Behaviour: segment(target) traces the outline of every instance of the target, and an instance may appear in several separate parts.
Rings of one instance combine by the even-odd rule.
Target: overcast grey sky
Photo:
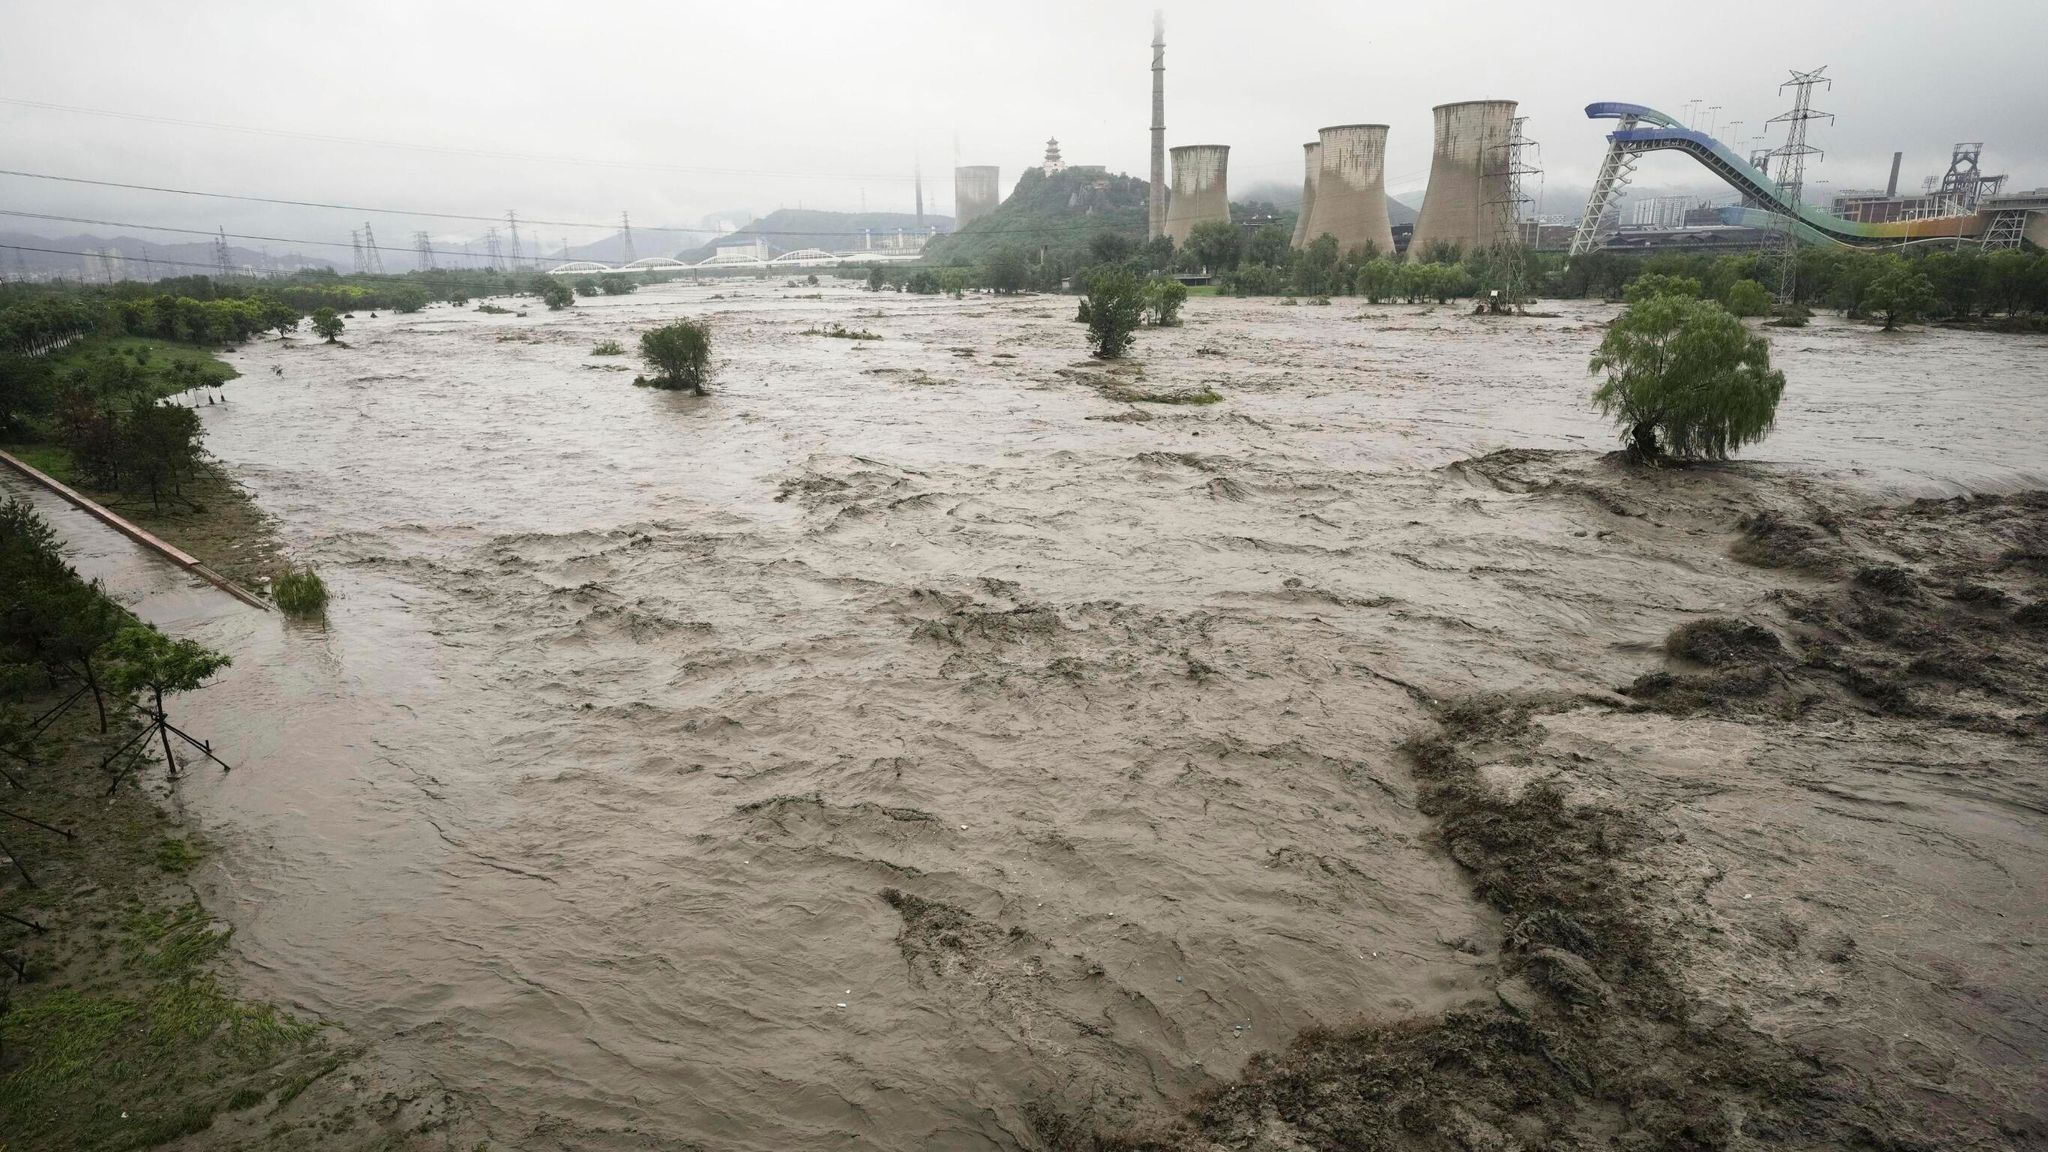
[[[1069,161],[1146,172],[1151,3],[685,3],[371,2],[340,4],[190,0],[185,3],[0,0],[0,98],[325,136],[607,162],[566,163],[238,132],[0,103],[0,168],[393,208],[606,221],[629,209],[637,226],[699,223],[708,213],[789,206],[910,210],[913,153],[923,153],[927,207],[950,212],[956,138],[960,162],[1000,164],[1005,191],[1056,134]],[[2009,0],[1939,5],[1880,0],[1841,5],[1715,0],[1703,3],[1212,3],[1167,3],[1169,143],[1229,143],[1232,188],[1300,180],[1300,145],[1325,123],[1388,122],[1390,190],[1418,204],[1428,168],[1432,104],[1479,98],[1517,98],[1542,149],[1551,212],[1567,212],[1599,161],[1605,127],[1582,116],[1587,102],[1625,99],[1680,114],[1696,99],[1750,135],[1786,104],[1777,87],[1790,68],[1827,67],[1838,83],[1815,102],[1839,118],[1813,130],[1827,157],[1808,174],[1815,189],[1881,185],[1893,149],[1905,150],[1904,186],[1944,169],[1951,142],[1984,140],[1987,170],[2010,172],[2014,188],[2048,184],[2048,101],[2039,58],[2048,37],[2048,2]],[[342,240],[361,214],[217,202],[0,177],[0,208]],[[401,243],[418,227],[442,238],[476,234],[482,226],[373,216],[384,244]],[[1699,183],[1698,167],[1673,154],[1647,160],[1640,185]],[[113,232],[0,217],[0,229]],[[543,227],[548,245],[598,236]]]

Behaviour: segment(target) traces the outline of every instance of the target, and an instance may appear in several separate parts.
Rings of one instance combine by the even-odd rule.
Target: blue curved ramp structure
[[[1721,210],[1723,222],[1762,229],[1789,227],[1798,238],[1809,243],[1861,247],[1892,247],[1930,240],[1975,235],[1983,225],[1977,212],[1874,224],[1846,221],[1815,207],[1801,204],[1768,176],[1720,142],[1703,133],[1686,128],[1678,119],[1643,105],[1615,102],[1596,102],[1585,107],[1588,118],[1617,120],[1616,129],[1608,135],[1609,149],[1572,245],[1572,256],[1600,246],[1602,224],[1623,192],[1639,157],[1652,151],[1678,151],[1690,156],[1743,196],[1746,204]]]

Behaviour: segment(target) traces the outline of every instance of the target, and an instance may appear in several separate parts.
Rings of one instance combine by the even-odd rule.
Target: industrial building
[[[974,220],[987,215],[995,210],[1000,202],[999,167],[991,165],[961,166],[955,168],[955,188],[954,231],[963,229]]]
[[[1177,245],[1184,244],[1195,225],[1212,222],[1228,223],[1230,218],[1227,179],[1229,147],[1225,145],[1187,145],[1170,149],[1171,176],[1164,233]]]
[[[1291,242],[1292,247],[1299,249],[1305,245],[1308,239],[1307,232],[1313,212],[1320,172],[1320,141],[1304,143],[1304,182],[1301,201]]]
[[[1485,100],[1439,105],[1434,109],[1435,133],[1431,168],[1426,192],[1409,249],[1411,256],[1426,254],[1438,243],[1449,243],[1470,254],[1501,240],[1513,207],[1510,166],[1507,159],[1517,105],[1515,101]]]
[[[1394,244],[1386,203],[1384,164],[1388,126],[1381,124],[1355,124],[1322,128],[1319,133],[1318,166],[1312,207],[1305,201],[1306,228],[1301,230],[1299,243],[1305,245],[1326,234],[1335,237],[1340,251],[1347,252],[1369,246],[1383,254],[1393,254]]]

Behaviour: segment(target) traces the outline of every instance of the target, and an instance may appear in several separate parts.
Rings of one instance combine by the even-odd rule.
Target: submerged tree
[[[1147,305],[1145,285],[1130,271],[1122,266],[1105,266],[1093,270],[1087,277],[1087,294],[1084,302],[1093,354],[1100,359],[1115,359],[1124,355],[1132,344],[1135,332],[1143,321]]]
[[[344,323],[333,308],[324,306],[314,311],[311,317],[311,324],[314,331],[329,343],[335,343],[344,329]]]
[[[688,388],[698,395],[706,395],[711,339],[708,324],[696,321],[680,321],[643,333],[640,339],[640,355],[654,376],[647,382],[656,387],[675,390]]]
[[[1783,373],[1770,368],[1768,340],[1749,332],[1738,319],[1716,304],[1681,295],[1657,295],[1630,307],[1613,325],[1590,362],[1590,371],[1607,376],[1593,396],[1594,404],[1620,424],[1631,455],[1650,462],[1666,455],[1722,459],[1744,443],[1760,440],[1770,430],[1784,385]]]
[[[1864,291],[1861,302],[1864,310],[1881,315],[1883,330],[1891,331],[1900,323],[1913,323],[1937,303],[1936,293],[1930,278],[1902,260],[1895,260],[1872,280]]]
[[[139,745],[146,749],[149,735],[160,737],[169,772],[174,778],[179,771],[169,738],[174,735],[224,767],[228,766],[212,754],[209,745],[190,736],[168,721],[164,701],[165,695],[197,689],[232,662],[229,657],[190,640],[171,638],[147,625],[133,625],[122,630],[106,648],[114,667],[108,681],[120,693],[146,693],[150,701],[144,706],[150,724],[104,762],[108,766]],[[125,769],[116,769],[108,791],[118,787]]]
[[[544,274],[533,281],[533,290],[549,310],[560,310],[572,306],[575,301],[575,294],[572,286],[556,276]]]

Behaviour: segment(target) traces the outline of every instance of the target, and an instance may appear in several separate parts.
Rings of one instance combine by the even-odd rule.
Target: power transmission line
[[[523,160],[559,164],[704,174],[799,179],[840,180],[878,180],[904,182],[899,174],[830,173],[720,168],[567,156],[427,144],[220,123],[0,96],[0,104],[51,111],[302,140],[486,158]]]

